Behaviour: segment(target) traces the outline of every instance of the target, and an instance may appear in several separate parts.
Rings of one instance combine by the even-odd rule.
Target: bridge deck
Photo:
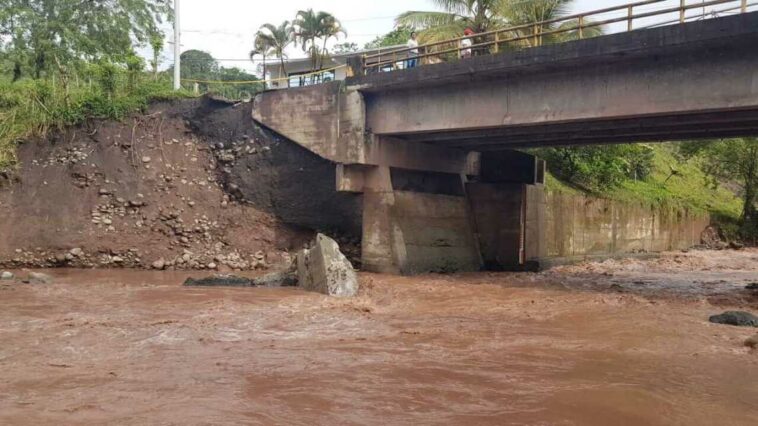
[[[346,83],[364,93],[366,105],[366,125],[374,134],[389,135],[409,141],[482,151],[517,147],[689,139],[694,138],[758,135],[758,42],[758,11],[697,22],[618,34],[441,64],[351,78]]]

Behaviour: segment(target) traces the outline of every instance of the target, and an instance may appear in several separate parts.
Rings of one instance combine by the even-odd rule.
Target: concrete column
[[[364,186],[362,256],[363,269],[373,272],[397,274],[401,272],[400,266],[404,261],[403,251],[397,248],[404,248],[402,241],[396,241],[402,238],[402,233],[397,233],[392,220],[392,212],[395,202],[389,167],[380,166],[365,169],[363,182]]]

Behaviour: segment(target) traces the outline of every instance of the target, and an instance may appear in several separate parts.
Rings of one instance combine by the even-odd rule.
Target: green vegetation
[[[257,82],[259,78],[236,67],[228,68],[222,67],[213,56],[206,52],[195,50],[188,50],[181,54],[182,65],[181,69],[182,87],[188,91],[194,91],[195,82],[190,81],[196,79],[198,92],[205,93],[211,92],[230,99],[239,99],[248,98],[263,89],[263,83]],[[168,75],[173,74],[173,66],[166,71]],[[236,83],[233,84],[217,83],[225,81]],[[248,83],[237,83],[239,82],[250,82]]]
[[[308,52],[312,59],[312,69],[317,70],[322,68],[324,58],[328,57],[327,43],[332,38],[339,38],[339,34],[347,35],[346,31],[339,20],[331,14],[323,11],[316,12],[312,9],[298,11],[293,23],[294,29],[295,42],[301,45],[303,52]]]
[[[704,171],[711,179],[708,186],[718,187],[720,181],[729,181],[738,186],[742,196],[742,211],[740,219],[740,231],[743,236],[755,239],[758,235],[758,212],[755,205],[758,200],[758,138],[739,138],[713,141],[700,141],[683,144],[681,149],[684,154],[699,161]]]
[[[57,73],[67,77],[83,63],[104,60],[123,64],[127,57],[134,56],[134,47],[148,42],[160,34],[159,25],[173,16],[169,0],[117,0],[106,2],[71,0],[0,0],[0,34],[5,42],[4,46],[0,45],[4,61],[12,64],[11,78],[13,82],[27,76],[39,79]]]
[[[702,157],[685,154],[682,143],[665,143],[661,144],[632,144],[596,147],[557,148],[532,151],[537,155],[555,156],[570,150],[573,154],[566,156],[574,161],[548,161],[548,168],[551,172],[547,178],[546,186],[552,191],[577,194],[588,194],[622,201],[642,203],[654,206],[688,209],[692,211],[707,212],[721,224],[729,228],[740,221],[743,209],[743,201],[724,185],[716,185],[712,175],[706,172]],[[571,170],[582,171],[573,175],[563,167],[568,163]],[[607,182],[598,176],[612,176]],[[607,155],[599,154],[598,151],[606,151]],[[750,239],[750,234],[742,236]]]
[[[652,146],[643,144],[626,144],[622,145],[571,147],[546,148],[534,150],[535,155],[546,160],[558,177],[588,191],[597,191],[603,188],[610,188],[618,186],[627,179],[632,179],[636,181],[645,180],[651,172],[654,153]]]
[[[372,49],[384,47],[398,46],[402,45],[404,47],[410,38],[412,32],[414,31],[412,27],[401,25],[397,25],[394,30],[382,36],[378,37],[371,42],[365,45],[365,49]]]
[[[484,32],[557,19],[568,15],[575,0],[434,0],[432,1],[443,12],[409,11],[402,14],[396,19],[397,28],[414,28],[419,30],[419,37],[422,43],[438,42],[462,36],[465,29],[470,28],[476,33]],[[544,44],[578,38],[578,32],[573,30],[553,35],[526,38],[518,44],[522,45]],[[569,21],[564,23],[543,25],[538,29],[539,34],[562,28],[568,29],[578,26],[578,22]],[[599,26],[585,29],[583,36],[588,38],[603,33]],[[534,27],[526,29],[514,31],[513,37],[533,35]]]
[[[150,101],[175,98],[184,94],[170,91],[170,81],[161,79],[157,71],[158,53],[164,44],[160,24],[173,16],[168,0],[116,0],[108,2],[84,2],[76,0],[0,0],[0,171],[12,168],[16,161],[16,144],[24,139],[45,134],[52,129],[78,124],[89,118],[121,118],[133,112],[145,109]],[[155,50],[152,73],[144,73],[145,61],[135,54],[135,48],[150,44]]]
[[[294,28],[289,21],[285,21],[278,26],[271,24],[263,24],[256,35],[254,43],[254,50],[250,52],[251,59],[258,55],[262,55],[264,64],[267,56],[274,55],[280,59],[280,75],[286,75],[286,70],[284,61],[286,56],[285,51],[289,45],[293,43],[295,39],[295,32]]]
[[[146,78],[140,73],[136,76],[126,69],[108,63],[101,65],[92,65],[87,68],[87,79],[83,80],[79,76],[79,83],[69,83],[65,87],[56,79],[43,79],[37,80],[25,79],[13,82],[9,79],[0,79],[0,171],[10,169],[16,162],[16,143],[31,137],[45,135],[48,131],[82,123],[89,118],[103,118],[120,119],[135,111],[145,110],[151,101],[176,99],[187,95],[186,93],[173,91],[169,81],[154,80]]]

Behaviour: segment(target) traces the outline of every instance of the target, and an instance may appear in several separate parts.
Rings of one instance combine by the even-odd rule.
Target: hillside
[[[676,155],[676,144],[672,143],[650,145],[653,151],[652,170],[646,180],[626,180],[617,187],[593,192],[582,190],[571,182],[562,181],[550,174],[546,182],[549,190],[564,193],[583,193],[616,200],[648,204],[652,206],[667,206],[709,213],[716,219],[728,222],[732,222],[738,218],[741,212],[741,199],[724,185],[714,188],[709,182],[705,174],[695,160],[686,160]]]
[[[352,211],[340,211],[340,206],[357,207],[353,204],[335,201],[333,166],[298,147],[271,135],[251,123],[250,104],[235,106],[208,98],[155,103],[144,113],[133,114],[122,120],[94,119],[42,136],[33,137],[18,147],[17,170],[0,178],[0,208],[4,217],[0,224],[0,266],[12,268],[31,267],[132,267],[136,268],[245,270],[262,269],[289,261],[289,252],[298,249],[312,237],[312,229],[327,231],[341,227],[349,234]],[[354,257],[355,245],[344,244]]]

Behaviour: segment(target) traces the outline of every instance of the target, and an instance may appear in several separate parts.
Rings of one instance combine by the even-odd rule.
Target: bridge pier
[[[465,193],[463,177],[459,175],[410,171],[383,166],[363,168],[363,223],[362,256],[363,267],[366,271],[409,275],[427,272],[449,272],[481,269],[481,261]]]
[[[363,267],[366,271],[408,275],[431,272],[474,271],[484,268],[495,270],[518,270],[537,267],[536,263],[544,254],[544,190],[540,174],[544,168],[544,163],[529,155],[512,152],[491,155],[482,159],[482,174],[475,177],[447,173],[414,171],[386,166],[338,165],[337,186],[340,191],[363,192],[363,226],[362,255]]]

